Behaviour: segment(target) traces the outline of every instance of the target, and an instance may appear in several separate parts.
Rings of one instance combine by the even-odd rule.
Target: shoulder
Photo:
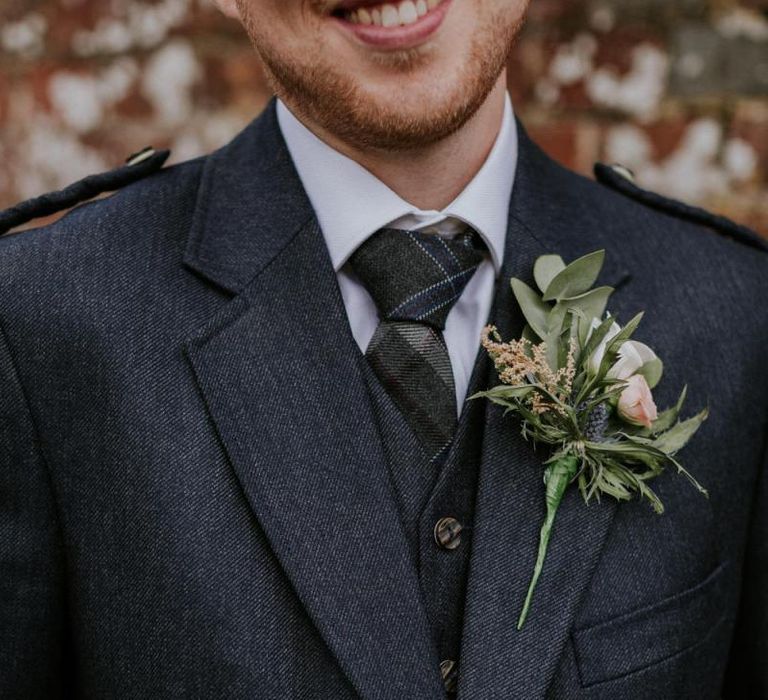
[[[150,215],[158,203],[173,205],[173,199],[196,187],[205,157],[162,169],[170,152],[145,149],[124,165],[106,172],[93,174],[58,191],[46,193],[15,205],[0,213],[0,250],[6,249],[21,241],[40,240],[53,236],[58,232],[89,223],[93,224],[108,216],[112,224],[114,219],[136,220],[138,204],[145,208],[140,218]],[[13,232],[18,227],[67,210],[68,214],[53,225]]]
[[[185,236],[190,224],[205,157],[164,168],[163,164],[168,153],[158,153],[154,163],[145,161],[132,167],[127,165],[111,171],[90,176],[58,192],[50,193],[22,203],[0,213],[0,260],[3,274],[0,280],[0,293],[17,293],[20,285],[28,285],[37,281],[43,286],[49,278],[65,274],[74,275],[81,271],[85,274],[94,263],[105,263],[107,257],[135,257],[152,248],[152,242],[160,235],[169,238]],[[8,228],[72,208],[63,218],[47,226],[18,231],[5,232]],[[104,198],[92,199],[103,193],[109,193]]]
[[[718,234],[747,246],[768,253],[768,240],[747,227],[724,217],[695,206],[664,196],[659,193],[641,188],[635,182],[633,172],[620,164],[607,165],[599,162],[594,165],[594,174],[598,183],[656,212],[709,229]]]
[[[768,287],[765,282],[768,271],[768,240],[747,227],[708,211],[642,188],[634,183],[630,174],[619,167],[596,163],[594,180],[561,167],[559,188],[570,200],[570,207],[579,207],[591,224],[599,228],[607,248],[620,249],[621,257],[646,270],[649,278],[671,268],[685,272],[686,279],[704,282],[739,280],[737,284],[752,285],[765,292]]]

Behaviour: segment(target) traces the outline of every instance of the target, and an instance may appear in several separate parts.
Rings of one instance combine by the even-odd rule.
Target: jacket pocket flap
[[[577,630],[572,634],[583,687],[621,677],[660,662],[700,642],[719,621],[724,613],[721,596],[725,563],[722,563],[702,581],[694,586],[661,601],[598,624]]]

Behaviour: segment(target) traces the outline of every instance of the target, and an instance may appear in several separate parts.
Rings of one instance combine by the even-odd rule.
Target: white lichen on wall
[[[734,137],[726,139],[721,125],[712,118],[700,118],[688,125],[676,149],[663,159],[656,159],[651,141],[642,129],[633,125],[620,125],[608,131],[605,147],[606,159],[629,167],[635,174],[641,186],[687,201],[701,201],[721,194],[733,186],[750,180],[755,175],[758,159],[754,148],[744,140]]]
[[[755,10],[737,7],[731,9],[727,12],[722,14],[715,23],[715,27],[725,36],[729,38],[744,38],[754,41],[768,41],[768,18],[761,15]]]
[[[535,91],[538,99],[545,104],[552,105],[558,101],[563,87],[583,82],[586,94],[594,105],[622,112],[644,122],[655,116],[666,89],[669,70],[669,56],[652,43],[640,43],[630,50],[630,70],[622,74],[614,65],[596,65],[598,42],[594,34],[583,32],[578,34],[570,41],[560,45],[550,61],[547,73],[536,84]]]
[[[110,165],[99,152],[81,143],[76,134],[64,128],[45,115],[39,115],[23,133],[17,145],[19,151],[24,153],[25,167],[14,172],[14,188],[21,198],[29,198],[50,190],[61,188],[72,182],[91,174],[107,169]]]
[[[655,114],[666,90],[669,62],[668,55],[653,44],[641,43],[631,50],[631,67],[628,73],[621,75],[611,66],[597,68],[587,79],[586,90],[593,103],[599,106],[608,107],[629,114],[642,121],[650,120]]]
[[[115,62],[95,75],[80,74],[63,71],[56,72],[51,78],[48,87],[49,98],[56,112],[69,128],[80,134],[87,133],[97,128],[102,122],[106,111],[126,96],[139,75],[139,67],[133,59],[125,58]]]
[[[145,66],[141,83],[142,93],[152,105],[156,115],[164,125],[171,126],[178,125],[189,119],[193,111],[192,89],[203,75],[203,70],[191,46],[185,41],[177,40],[168,44],[154,53]]]
[[[547,74],[537,82],[535,90],[538,99],[545,104],[551,105],[557,102],[560,96],[561,88],[586,79],[594,71],[594,57],[598,46],[597,41],[592,34],[584,32],[579,34],[571,41],[560,45],[550,62]]]
[[[34,12],[28,14],[18,21],[5,23],[0,29],[0,49],[5,52],[26,58],[33,58],[42,54],[45,47],[45,38],[48,28],[48,23],[45,17],[41,14]]]
[[[172,29],[181,25],[187,18],[190,8],[190,0],[161,0],[153,4],[126,0],[117,0],[113,2],[112,15],[99,21],[94,29],[77,31],[72,40],[72,47],[75,53],[81,56],[92,56],[98,54],[117,54],[136,48],[145,49],[157,47],[166,39]]]

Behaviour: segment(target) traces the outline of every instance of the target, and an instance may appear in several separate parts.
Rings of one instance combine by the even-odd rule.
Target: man
[[[507,53],[527,7],[523,0],[407,0],[396,6],[352,0],[217,0],[224,13],[243,21],[279,98],[231,143],[210,156],[155,173],[166,154],[143,153],[123,169],[4,214],[7,226],[125,184],[110,198],[80,207],[51,227],[0,238],[0,697],[425,699],[767,697],[768,609],[765,437],[768,403],[764,350],[768,332],[765,252],[754,235],[727,221],[640,190],[609,168],[598,169],[602,184],[579,177],[549,161],[515,120],[505,90]],[[617,287],[610,310],[622,320],[647,310],[638,338],[652,343],[666,365],[657,400],[664,405],[687,383],[689,406],[709,405],[711,417],[684,453],[685,464],[711,494],[707,501],[670,471],[653,482],[667,509],[660,517],[641,502],[584,504],[575,489],[564,500],[527,624],[516,630],[544,510],[540,451],[520,437],[518,423],[491,404],[466,398],[496,381],[490,363],[477,349],[480,330],[490,318],[507,338],[518,337],[524,322],[508,287],[511,275],[529,279],[537,255],[556,252],[567,260],[606,248],[603,282]]]

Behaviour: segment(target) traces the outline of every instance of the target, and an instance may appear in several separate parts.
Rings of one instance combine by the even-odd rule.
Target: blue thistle
[[[600,403],[592,409],[586,417],[582,431],[585,438],[592,442],[604,442],[610,414],[610,407],[605,403]],[[576,409],[581,413],[586,407],[586,401]]]

